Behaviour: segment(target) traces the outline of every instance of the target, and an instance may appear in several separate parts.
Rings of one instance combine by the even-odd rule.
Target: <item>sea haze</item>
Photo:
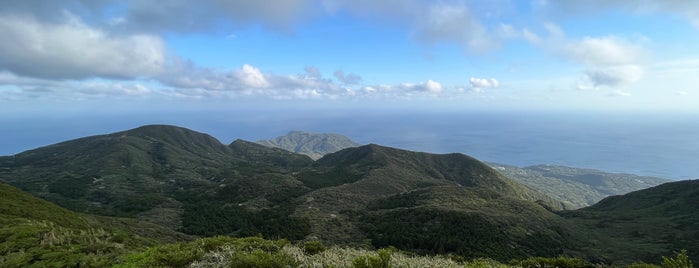
[[[343,134],[360,143],[373,143],[410,150],[439,153],[461,152],[482,160],[521,166],[540,164],[554,164],[599,169],[604,171],[628,173],[676,179],[699,178],[699,116],[692,115],[612,114],[566,114],[524,112],[480,112],[476,111],[444,112],[352,111],[342,112],[285,112],[247,110],[243,111],[152,114],[146,116],[105,115],[89,117],[13,118],[0,120],[6,131],[0,142],[0,155],[10,155],[29,149],[79,137],[114,132],[148,124],[173,124],[208,133],[227,144],[237,138],[252,140],[267,139],[286,134],[290,130],[300,130]]]

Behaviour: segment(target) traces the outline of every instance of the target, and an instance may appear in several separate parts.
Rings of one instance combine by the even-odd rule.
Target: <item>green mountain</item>
[[[590,254],[602,259],[631,262],[637,260],[649,262],[656,261],[663,255],[670,255],[683,249],[688,250],[691,259],[699,259],[699,180],[689,180],[668,183],[647,189],[633,192],[620,196],[607,197],[595,205],[575,211],[566,211],[561,214],[571,222],[587,229],[589,238],[592,243],[587,250]]]
[[[655,186],[672,181],[662,178],[616,173],[610,173],[592,169],[586,169],[552,165],[538,165],[521,168],[497,163],[487,163],[501,174],[520,182],[540,192],[562,201],[566,209],[575,209],[589,206],[594,204],[606,197],[614,195],[620,195]]]
[[[287,135],[278,137],[274,139],[257,141],[257,143],[267,146],[279,148],[301,154],[307,155],[313,159],[316,160],[327,154],[336,152],[342,149],[359,146],[359,144],[342,135],[336,134],[321,134],[299,131],[290,131]]]
[[[497,256],[503,259],[531,254],[561,254],[567,230],[551,231],[557,229],[557,216],[546,209],[561,207],[555,201],[499,174],[489,167],[473,158],[460,154],[439,155],[406,151],[372,144],[343,150],[324,156],[299,177],[303,181],[319,188],[298,198],[303,203],[297,207],[294,215],[311,220],[311,235],[333,243],[357,243],[369,238],[373,246],[380,247],[391,245],[404,249],[435,253],[455,252],[472,256]]]
[[[35,195],[75,211],[112,216],[137,217],[174,228],[179,228],[186,209],[182,201],[187,199],[187,195],[203,196],[226,188],[221,185],[229,185],[241,178],[268,172],[285,173],[287,169],[312,164],[309,157],[238,140],[227,147],[211,136],[186,129],[172,126],[152,125],[116,133],[83,138],[27,151],[13,156],[0,158],[0,179]]]
[[[136,250],[148,242],[188,239],[175,231],[201,236],[225,235],[241,237],[260,234],[268,238],[286,238],[293,241],[315,239],[334,245],[382,247],[394,246],[402,250],[421,253],[454,253],[468,258],[487,257],[502,261],[538,256],[570,255],[609,262],[638,260],[658,262],[658,257],[683,248],[695,251],[696,237],[696,184],[669,184],[619,197],[610,197],[591,207],[573,211],[561,211],[564,204],[498,172],[484,163],[463,154],[433,154],[413,152],[371,144],[337,151],[314,161],[308,156],[241,140],[225,145],[208,135],[179,127],[154,125],[111,134],[82,138],[0,158],[0,180],[73,211],[69,211],[11,189],[18,198],[8,198],[0,211],[12,217],[4,218],[2,241],[25,241],[1,248],[8,254],[27,252],[24,248],[49,246],[35,236],[48,233],[49,228],[30,231],[31,240],[7,240],[21,228],[49,220],[48,227],[59,226],[63,236],[83,234],[72,241],[110,241],[115,233],[125,240],[124,251]],[[123,251],[111,250],[119,245],[109,244],[103,252],[114,261]],[[65,252],[63,248],[42,248],[40,256],[53,250]],[[11,204],[34,204],[38,208],[15,207]],[[32,215],[19,215],[27,211],[37,211]],[[62,242],[58,246],[80,247]],[[24,255],[11,255],[16,262]]]
[[[406,249],[430,252],[459,252],[463,254],[483,255],[507,252],[506,248],[517,245],[521,250],[501,256],[523,256],[529,252],[538,252],[536,239],[543,237],[560,248],[565,238],[559,233],[549,232],[547,228],[556,225],[557,217],[548,210],[562,207],[556,201],[501,175],[477,160],[461,154],[438,155],[413,152],[373,145],[351,148],[327,155],[315,162],[306,156],[239,140],[225,146],[209,135],[177,127],[156,125],[142,127],[112,134],[89,137],[40,148],[0,159],[0,179],[32,194],[78,212],[139,218],[194,235],[225,234],[239,236],[262,234],[268,237],[283,237],[294,239],[314,237],[336,244],[364,244],[369,238],[376,247],[391,242],[386,238],[396,236],[392,227],[373,224],[381,219],[408,217],[431,217],[434,230],[426,229],[412,244],[406,244]],[[478,222],[478,225],[462,227],[464,236],[480,233],[480,227],[491,231],[482,236],[498,235],[487,250],[476,243],[454,243],[449,241],[451,227],[460,220]],[[426,234],[435,231],[446,240],[442,243],[432,243]],[[402,221],[410,228],[425,222]],[[510,236],[514,237],[509,244],[497,244]],[[519,213],[530,215],[533,220],[523,220]],[[504,234],[496,230],[504,226],[508,231]]]
[[[0,244],[0,267],[102,267],[115,264],[122,255],[142,250],[147,247],[162,243],[181,241],[190,239],[192,237],[177,233],[157,225],[142,222],[132,219],[100,217],[75,213],[38,198],[32,196],[4,183],[0,183]]]

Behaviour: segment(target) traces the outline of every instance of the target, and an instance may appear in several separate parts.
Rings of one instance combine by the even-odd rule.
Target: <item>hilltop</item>
[[[313,159],[316,160],[327,154],[336,152],[342,149],[359,146],[360,144],[353,141],[347,137],[339,134],[334,134],[322,133],[322,134],[300,131],[290,131],[287,135],[281,136],[274,139],[257,141],[257,143],[267,146],[279,148],[287,150],[296,153],[307,155]]]

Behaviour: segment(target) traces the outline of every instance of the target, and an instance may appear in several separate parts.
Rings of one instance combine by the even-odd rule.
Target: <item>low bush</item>
[[[310,241],[304,242],[302,246],[304,253],[311,255],[317,254],[326,250],[326,248],[322,242],[316,240],[314,240]]]

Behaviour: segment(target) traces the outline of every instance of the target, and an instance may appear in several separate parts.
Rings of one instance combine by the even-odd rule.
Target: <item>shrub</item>
[[[517,260],[511,261],[510,265],[516,266],[520,266],[526,268],[579,268],[592,268],[595,266],[590,263],[580,259],[561,256],[553,258],[537,257],[532,257],[521,261]]]
[[[308,241],[303,244],[303,249],[304,253],[311,255],[313,255],[322,252],[326,250],[326,248],[322,242],[320,241],[315,240],[311,241]]]
[[[507,268],[508,266],[497,261],[487,258],[480,258],[465,262],[464,263],[464,267],[469,268]]]
[[[379,249],[378,252],[378,256],[368,256],[370,255],[358,257],[353,260],[352,265],[355,268],[387,268],[391,267],[390,263],[391,261],[391,256],[394,250],[390,249]]]
[[[650,264],[642,262],[635,262],[631,264],[624,267],[627,268],[662,268],[659,266],[654,264]]]
[[[678,252],[676,257],[674,258],[664,257],[663,255],[661,266],[664,268],[693,268],[693,264],[692,263],[689,259],[686,250],[681,250],[683,251]]]
[[[234,268],[251,268],[255,267],[264,268],[276,268],[295,267],[299,265],[294,258],[284,253],[270,253],[260,250],[256,250],[248,253],[242,252],[237,252],[231,259],[229,267]]]

